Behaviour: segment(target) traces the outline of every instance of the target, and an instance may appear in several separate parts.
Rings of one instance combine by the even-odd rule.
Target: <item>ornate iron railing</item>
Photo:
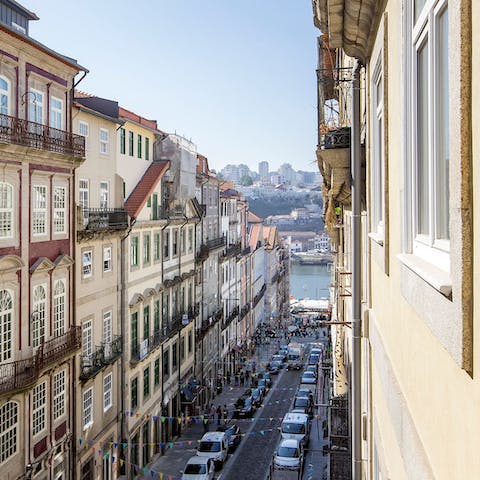
[[[32,147],[42,150],[46,150],[81,158],[85,158],[85,139],[83,136],[57,129],[41,124],[3,114],[0,114],[0,142]]]
[[[81,365],[80,380],[86,380],[92,378],[102,369],[106,366],[111,364],[118,358],[119,358],[122,352],[122,337],[119,335],[113,338],[112,342],[104,343],[97,347],[94,353],[88,356],[82,355],[81,358]]]
[[[38,378],[41,371],[45,368],[50,366],[69,354],[79,349],[81,345],[81,327],[77,326],[73,326],[64,334],[50,339],[39,346],[35,354],[28,358],[6,363],[0,365],[0,393],[7,393],[25,389],[33,385]]]
[[[83,213],[85,230],[91,231],[122,230],[128,228],[128,215],[125,209],[98,209],[91,208],[87,209],[83,209]]]
[[[208,250],[213,250],[213,249],[225,246],[226,242],[226,237],[222,236],[223,237],[218,237],[213,239],[207,240],[206,239],[205,245]]]

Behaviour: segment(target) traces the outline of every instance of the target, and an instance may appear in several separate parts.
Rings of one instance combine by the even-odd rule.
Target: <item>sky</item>
[[[150,119],[156,119],[161,130],[180,134],[194,142],[199,152],[209,159],[210,168],[219,170],[227,164],[246,164],[253,170],[258,171],[258,162],[267,160],[272,171],[283,163],[289,163],[297,170],[315,171],[316,123],[316,38],[318,31],[313,27],[311,0],[88,0],[76,2],[68,0],[20,0],[21,4],[35,13],[41,20],[30,22],[30,35],[50,48],[75,59],[90,72],[78,86],[80,90],[119,102],[121,106]]]

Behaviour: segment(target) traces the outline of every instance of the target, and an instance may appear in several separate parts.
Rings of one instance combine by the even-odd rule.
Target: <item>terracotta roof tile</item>
[[[261,242],[261,237],[260,237],[263,225],[259,223],[256,223],[251,226],[249,238],[249,245],[252,251],[254,251],[257,249],[257,245],[260,240]]]
[[[247,219],[248,223],[259,223],[263,222],[263,219],[249,210]]]
[[[158,130],[157,124],[157,120],[150,120],[143,117],[122,107],[119,107],[119,116],[133,121],[139,124],[147,127],[154,130]]]
[[[158,183],[160,179],[170,166],[170,161],[155,161],[157,162],[152,162],[128,198],[125,203],[125,208],[130,216],[136,218],[140,212],[149,197]]]

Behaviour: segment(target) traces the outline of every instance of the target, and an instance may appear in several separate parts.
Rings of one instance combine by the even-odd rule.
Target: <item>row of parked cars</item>
[[[317,379],[319,364],[321,360],[322,352],[320,347],[313,347],[311,350],[301,378],[301,383],[295,395],[291,411],[287,413],[283,419],[281,426],[281,439],[274,456],[272,464],[272,478],[275,478],[275,472],[279,470],[286,469],[298,471],[300,476],[303,469],[304,457],[304,449],[309,446],[310,436],[310,426],[313,415],[314,399],[316,392]]]
[[[213,480],[216,471],[220,470],[230,454],[234,452],[240,443],[242,438],[242,433],[239,427],[234,423],[229,423],[225,425],[218,425],[217,431],[205,433],[199,443],[197,450],[197,454],[189,459],[183,471],[182,480]],[[253,387],[247,389],[241,397],[235,402],[233,414],[233,418],[251,418],[262,403],[264,398],[272,384],[272,379],[269,372],[261,372],[257,376]]]

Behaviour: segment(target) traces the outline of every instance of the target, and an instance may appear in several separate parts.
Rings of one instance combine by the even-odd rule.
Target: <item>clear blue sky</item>
[[[316,122],[316,92],[315,79],[317,30],[313,27],[311,0],[101,0],[18,0],[39,16],[40,20],[31,23],[31,36],[61,53],[74,58],[91,71],[80,85],[80,89],[99,96],[119,101],[122,106],[148,118],[156,119],[160,129],[181,134],[195,142],[199,152],[207,156],[212,168],[220,169],[228,163],[244,163],[257,170],[259,161],[268,160],[271,170],[288,161],[296,169],[315,170]]]

